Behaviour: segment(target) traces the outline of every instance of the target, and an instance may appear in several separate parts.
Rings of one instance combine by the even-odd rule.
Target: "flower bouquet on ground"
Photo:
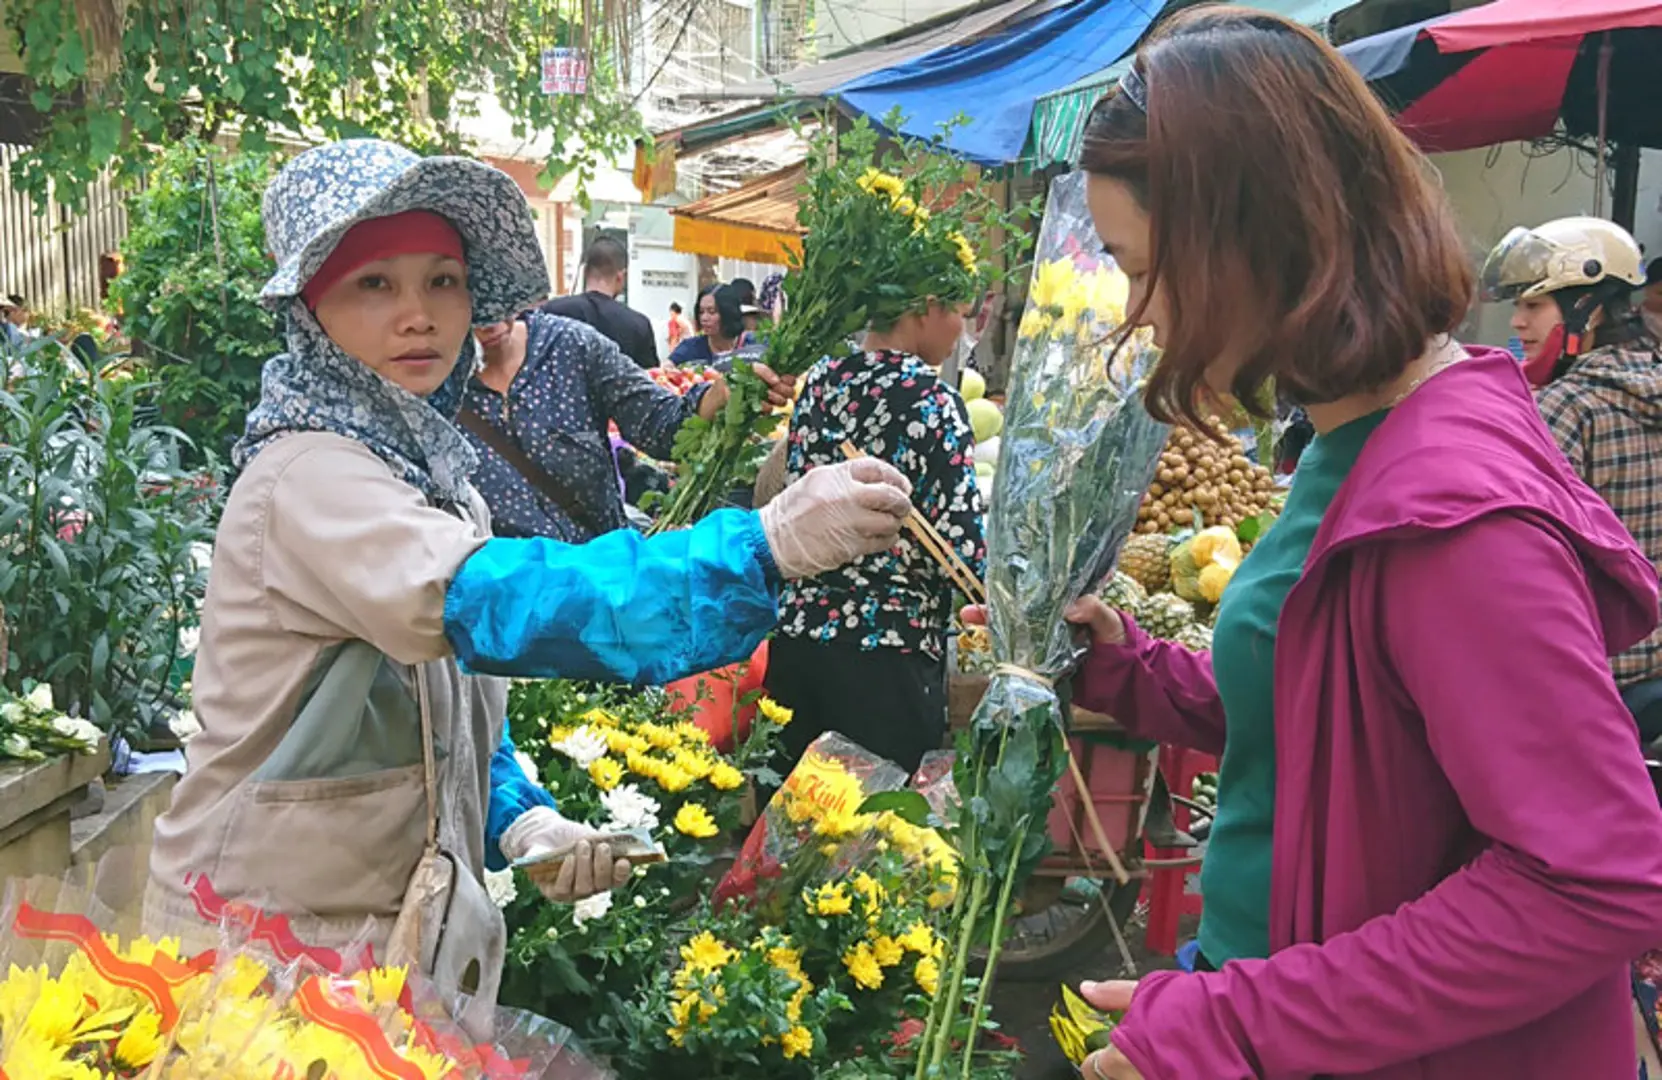
[[[789,301],[782,317],[764,335],[759,361],[781,375],[801,376],[824,357],[847,348],[853,336],[869,327],[883,329],[932,300],[974,300],[999,274],[1003,259],[987,258],[998,243],[1016,252],[1026,243],[1025,230],[1011,226],[1028,215],[1026,206],[1009,213],[977,181],[975,167],[945,152],[939,144],[903,139],[880,157],[878,131],[862,116],[841,137],[827,124],[811,143],[797,218],[804,231],[803,253],[794,259],[782,288]],[[717,507],[736,483],[745,482],[769,450],[764,439],[783,418],[766,410],[766,389],[748,361],[735,357],[728,380],[732,396],[713,422],[690,418],[676,438],[677,481],[657,529],[685,527]],[[883,121],[888,130],[899,130],[899,116]]]
[[[1046,824],[1055,788],[1066,767],[1065,711],[1054,685],[1067,674],[1081,653],[1062,612],[1106,577],[1124,540],[1131,533],[1168,431],[1145,410],[1140,391],[1155,355],[1144,335],[1124,332],[1126,287],[1123,276],[1099,251],[1084,202],[1082,174],[1073,174],[1053,183],[1040,240],[1039,255],[1014,365],[988,526],[989,629],[994,672],[968,731],[960,738],[953,779],[959,799],[949,811],[950,832],[961,856],[960,885],[951,911],[941,983],[914,1069],[915,1077],[969,1076],[1008,920],[1019,887],[1049,848]],[[972,952],[986,950],[981,979],[970,977]]]
[[[205,879],[197,878],[192,893],[203,919],[149,934],[133,913],[117,914],[101,904],[96,887],[40,879],[10,884],[0,915],[0,1076],[13,1080],[264,1080],[315,1078],[330,1080],[599,1080],[604,1074],[574,1049],[568,1030],[539,1018],[505,1012],[498,1015],[491,1044],[479,1044],[451,1023],[436,993],[405,969],[378,967],[368,946],[337,950],[309,947],[294,936],[285,918],[219,899]]]

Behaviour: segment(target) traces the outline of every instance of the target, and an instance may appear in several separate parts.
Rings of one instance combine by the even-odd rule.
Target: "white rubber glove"
[[[911,511],[911,483],[890,464],[869,457],[814,468],[761,509],[761,522],[780,574],[787,579],[809,577],[841,566],[861,556],[887,550],[897,543],[902,526]]]
[[[547,899],[554,902],[571,902],[621,886],[629,880],[632,868],[627,860],[613,859],[609,844],[593,842],[604,834],[586,825],[568,820],[551,807],[537,806],[527,811],[514,821],[500,838],[499,846],[509,862],[575,847],[575,854],[567,858],[543,862],[526,868],[527,875]]]

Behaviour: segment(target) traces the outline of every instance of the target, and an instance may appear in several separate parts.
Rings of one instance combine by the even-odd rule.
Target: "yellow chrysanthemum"
[[[616,727],[619,723],[618,717],[609,711],[601,708],[595,708],[587,711],[578,718],[581,724],[590,726],[607,728]]]
[[[887,195],[892,199],[904,193],[904,183],[899,178],[870,167],[857,181],[858,187],[869,193],[879,193]]]
[[[811,1054],[814,1047],[814,1035],[806,1028],[799,1025],[794,1027],[783,1036],[780,1044],[785,1058],[805,1057]]]
[[[977,260],[975,250],[966,237],[959,233],[952,233],[951,239],[956,248],[956,252],[958,260],[965,270],[973,274],[977,269]]]
[[[683,834],[698,839],[706,839],[716,836],[719,832],[719,828],[708,810],[699,804],[689,803],[682,806],[677,812],[673,822],[676,829]]]
[[[885,934],[876,938],[872,943],[872,951],[880,966],[885,968],[897,966],[904,958],[906,950],[893,938]]]
[[[609,757],[601,757],[591,763],[588,770],[591,780],[602,790],[609,791],[615,788],[624,779],[624,769],[616,760]]]
[[[710,776],[715,767],[716,762],[706,755],[679,749],[675,755],[674,762],[675,766],[685,772],[694,780],[704,780]]]
[[[1024,315],[1018,327],[1018,336],[1025,339],[1034,339],[1044,335],[1049,331],[1051,324],[1050,316],[1041,307],[1032,307]]]
[[[711,785],[716,789],[726,791],[736,790],[744,784],[744,776],[742,772],[727,762],[717,762],[710,770],[708,778]]]
[[[772,966],[794,976],[800,972],[801,952],[787,944],[781,944],[769,948],[766,953],[767,962]]]
[[[853,948],[845,952],[842,958],[843,964],[857,985],[869,990],[875,990],[882,987],[884,979],[883,971],[874,954],[871,945],[866,942],[861,942]]]
[[[902,195],[895,198],[892,203],[893,208],[898,212],[909,217],[914,216],[919,208],[914,200],[910,196]]]
[[[674,730],[654,723],[642,723],[636,727],[637,734],[644,738],[654,749],[669,751],[679,748],[680,738]]]
[[[860,871],[852,880],[853,887],[857,893],[863,897],[869,910],[879,909],[888,899],[887,891],[878,881],[865,871]]]
[[[921,955],[930,955],[936,950],[937,939],[929,926],[921,921],[916,921],[898,940],[903,948]]]
[[[758,703],[758,708],[762,717],[775,726],[782,728],[788,726],[794,718],[794,710],[782,705],[770,698],[764,697]]]
[[[550,745],[562,743],[574,733],[575,728],[564,725],[556,725],[549,729],[547,738]]]
[[[670,763],[663,763],[659,768],[654,778],[661,788],[670,793],[678,793],[684,791],[691,786],[694,781],[693,777],[688,772],[677,765]]]
[[[1054,259],[1040,264],[1036,270],[1030,286],[1028,297],[1030,304],[1037,308],[1048,309],[1060,307],[1064,297],[1074,286],[1075,273],[1070,259]]]
[[[380,967],[368,971],[368,979],[373,999],[376,1005],[388,1005],[397,1003],[403,992],[406,982],[408,971],[406,967]]]
[[[935,995],[938,989],[939,977],[939,965],[933,957],[926,956],[918,960],[914,970],[914,978],[918,986],[927,994],[931,996]]]
[[[703,748],[712,745],[711,737],[707,731],[696,724],[686,721],[678,721],[674,726],[675,731],[683,743],[695,748]]]
[[[810,913],[829,917],[849,914],[852,910],[852,900],[843,884],[838,882],[825,884],[816,889],[805,890],[804,895],[805,904]]]
[[[713,973],[719,971],[738,957],[737,952],[718,939],[708,930],[697,935],[680,948],[680,955],[686,968],[696,973]]]
[[[645,754],[650,748],[650,744],[644,739],[632,733],[617,729],[605,729],[602,733],[608,745],[610,752],[614,754],[625,755],[630,753]]]
[[[167,1042],[159,1031],[160,1019],[156,1013],[146,1011],[133,1017],[121,1034],[114,1051],[114,1058],[118,1064],[129,1071],[147,1067],[161,1051]]]

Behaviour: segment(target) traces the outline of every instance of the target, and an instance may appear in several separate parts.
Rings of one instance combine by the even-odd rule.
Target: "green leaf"
[[[867,797],[860,807],[858,813],[863,815],[890,812],[915,826],[924,827],[931,825],[932,812],[928,800],[920,793],[911,789],[876,793]]]

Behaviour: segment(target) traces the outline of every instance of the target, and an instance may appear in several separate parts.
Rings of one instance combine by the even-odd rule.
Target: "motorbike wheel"
[[[1109,913],[1129,940],[1128,922],[1136,909],[1142,882],[1135,878],[1122,888],[1111,880],[1102,882],[1089,894],[1057,887],[1049,904],[1029,903],[1030,912],[1014,919],[999,957],[999,978],[1023,982],[1056,982],[1079,976],[1081,961],[1088,963],[1100,957],[1097,973],[1105,978],[1120,969],[1120,958]]]

